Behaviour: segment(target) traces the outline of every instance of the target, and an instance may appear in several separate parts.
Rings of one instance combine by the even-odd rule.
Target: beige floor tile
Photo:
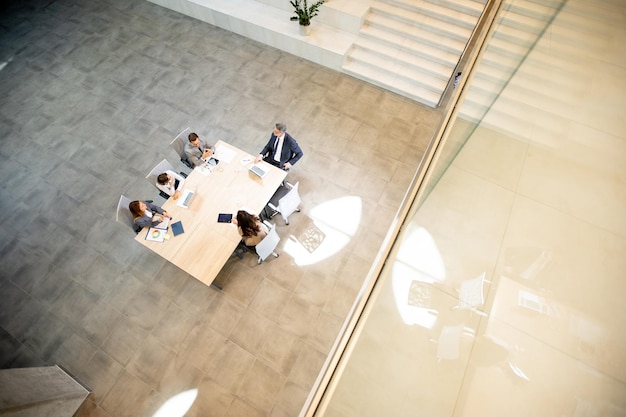
[[[257,359],[251,369],[239,388],[236,395],[254,407],[266,413],[270,411],[284,382],[285,378],[261,361]]]
[[[235,393],[247,375],[255,361],[255,356],[231,341],[225,341],[218,350],[212,353],[214,359],[211,364],[206,373],[209,376],[215,381],[219,381],[221,387],[230,392]]]
[[[176,357],[175,352],[163,344],[155,336],[150,335],[145,340],[140,349],[131,360],[127,367],[128,371],[135,375],[153,389],[157,387],[166,371],[170,362]]]

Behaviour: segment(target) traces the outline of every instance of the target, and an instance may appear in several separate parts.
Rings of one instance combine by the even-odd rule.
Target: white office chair
[[[151,170],[146,177],[146,180],[156,187],[157,179],[158,175],[168,170],[175,172],[173,167],[165,158]],[[170,196],[166,193],[159,189],[159,195],[167,200]]]
[[[184,147],[188,140],[188,136],[191,132],[191,130],[188,126],[187,128],[181,131],[174,139],[170,144],[170,147],[176,151],[180,158],[180,161],[184,163],[187,166],[192,169],[194,168],[191,163],[188,159],[184,151]]]
[[[260,264],[272,254],[275,258],[280,255],[274,251],[279,242],[280,238],[276,231],[275,225],[269,222],[264,221],[269,230],[268,235],[260,242],[255,246],[255,250],[258,256],[258,264]]]
[[[158,165],[154,167],[146,177],[149,182],[156,187],[157,179],[158,176],[168,170],[174,171],[174,167],[165,159],[158,164]],[[170,196],[164,192],[159,189],[160,195],[167,200]],[[179,173],[183,178],[187,178],[187,174],[181,171]]]
[[[127,226],[131,227],[137,234],[139,231],[135,225],[133,219],[132,215],[129,209],[129,203],[132,201],[123,195],[121,195],[117,206],[116,217],[116,221]]]
[[[299,183],[298,181],[295,185],[285,182],[285,184],[280,186],[271,198],[267,205],[272,211],[268,217],[272,217],[279,213],[280,213],[288,226],[289,223],[288,217],[295,212],[300,212],[299,206],[302,201],[298,192]]]

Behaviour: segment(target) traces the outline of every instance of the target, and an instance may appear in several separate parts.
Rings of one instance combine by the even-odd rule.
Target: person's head
[[[280,136],[286,132],[287,128],[287,126],[283,123],[276,123],[275,125],[274,132],[275,136]]]
[[[252,236],[256,236],[260,229],[257,223],[259,220],[258,216],[249,213],[243,210],[238,210],[236,217],[238,226],[242,229],[243,236],[247,237]]]
[[[129,209],[134,219],[135,218],[143,217],[143,216],[147,207],[145,203],[141,201],[136,201],[129,202]]]
[[[188,139],[191,144],[196,147],[199,147],[200,145],[200,139],[198,135],[194,132],[193,132],[188,135]]]
[[[158,175],[157,180],[158,184],[164,185],[167,184],[170,180],[170,175],[166,173],[162,173]]]

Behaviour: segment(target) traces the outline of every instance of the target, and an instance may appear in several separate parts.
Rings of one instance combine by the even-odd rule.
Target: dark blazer
[[[145,215],[140,218],[134,219],[135,228],[138,231],[145,227],[150,227],[156,225],[160,223],[160,221],[152,221],[152,217]],[[163,214],[164,210],[160,207],[148,201],[144,201],[149,210],[151,210],[153,214],[156,213]]]
[[[288,162],[293,165],[303,156],[303,152],[294,138],[287,133],[285,133],[280,159],[279,167],[284,169],[284,165]],[[265,161],[273,165],[278,165],[274,159],[274,147],[277,137],[272,133],[268,142],[260,153]]]

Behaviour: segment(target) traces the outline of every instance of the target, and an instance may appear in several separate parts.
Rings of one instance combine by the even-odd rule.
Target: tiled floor
[[[95,391],[78,416],[149,417],[172,396],[191,388],[199,392],[187,416],[296,416],[302,405],[404,194],[440,114],[386,91],[141,0],[82,1],[78,0],[41,1],[29,0],[0,11],[0,233],[0,366],[5,369],[59,363]],[[286,227],[278,218],[281,257],[257,266],[253,256],[229,261],[218,278],[224,291],[207,287],[136,243],[132,231],[115,222],[115,207],[120,194],[159,201],[157,190],[143,178],[163,157],[183,168],[167,144],[187,125],[211,141],[221,139],[254,153],[260,149],[276,121],[284,121],[306,154],[289,175],[290,181],[300,181],[304,209]],[[312,230],[322,230],[327,239],[312,253],[294,249],[291,238]]]

